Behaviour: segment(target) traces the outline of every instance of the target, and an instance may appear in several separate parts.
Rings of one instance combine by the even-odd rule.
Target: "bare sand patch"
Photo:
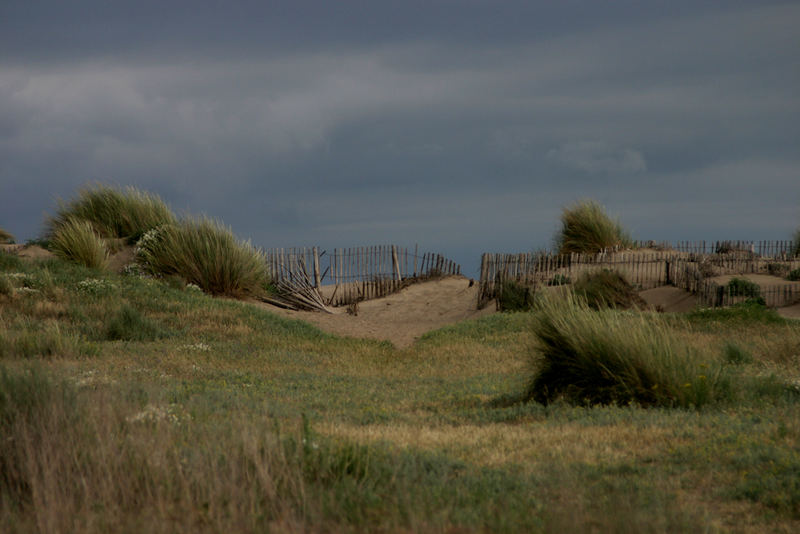
[[[796,304],[796,305],[780,308],[776,310],[779,315],[786,318],[796,319],[800,319],[800,304]]]
[[[697,297],[691,293],[680,288],[669,286],[664,286],[643,291],[638,294],[650,307],[666,312],[673,313],[684,313],[693,310],[697,305]]]
[[[345,307],[332,308],[333,314],[286,310],[262,303],[258,304],[277,313],[306,321],[326,331],[346,336],[390,341],[398,348],[408,347],[423,334],[450,324],[495,313],[497,308],[491,304],[477,311],[478,284],[462,276],[452,276],[446,278],[413,284],[392,295],[358,303],[357,314],[350,314]],[[333,289],[323,288],[323,294],[329,294]]]

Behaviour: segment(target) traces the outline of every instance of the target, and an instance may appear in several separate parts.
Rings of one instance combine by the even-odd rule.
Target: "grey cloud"
[[[639,152],[630,148],[615,149],[603,142],[597,141],[579,141],[566,143],[557,148],[552,149],[547,153],[547,157],[571,168],[592,173],[640,173],[648,170],[644,156]]]
[[[19,237],[34,237],[42,211],[52,208],[52,194],[66,196],[91,179],[138,185],[162,194],[178,209],[219,216],[260,245],[320,244],[346,238],[352,244],[386,240],[417,241],[477,255],[482,248],[526,248],[548,245],[561,205],[594,195],[647,238],[664,228],[670,201],[675,211],[691,205],[698,211],[666,226],[689,235],[712,227],[738,229],[739,196],[751,195],[753,228],[780,234],[795,221],[769,222],[778,214],[785,218],[797,204],[798,144],[800,137],[800,75],[795,64],[800,39],[792,24],[800,15],[797,4],[675,2],[657,9],[643,3],[505,3],[477,2],[407,3],[381,8],[379,3],[292,3],[296,7],[268,9],[254,5],[188,9],[152,2],[118,10],[108,3],[9,4],[0,7],[0,221]],[[649,220],[658,207],[663,218]]]

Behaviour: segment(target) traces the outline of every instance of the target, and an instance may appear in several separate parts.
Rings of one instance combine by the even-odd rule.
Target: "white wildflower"
[[[211,350],[211,346],[201,342],[200,343],[184,345],[180,346],[179,349],[180,350],[192,351],[207,352]]]
[[[141,422],[150,423],[161,421],[165,421],[174,424],[179,425],[186,420],[191,420],[191,415],[186,412],[183,408],[176,404],[170,404],[165,407],[152,404],[148,404],[142,411],[127,417],[125,420],[131,423]]]
[[[85,279],[77,283],[77,289],[82,292],[94,295],[105,293],[116,288],[114,284],[107,280],[99,279]]]

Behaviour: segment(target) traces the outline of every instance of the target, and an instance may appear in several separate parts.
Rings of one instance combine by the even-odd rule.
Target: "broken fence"
[[[337,248],[330,252],[314,247],[302,248],[272,249],[264,251],[273,281],[284,288],[299,285],[306,290],[310,287],[318,291],[324,286],[333,286],[325,290],[332,292],[326,300],[330,306],[341,306],[388,295],[414,282],[441,276],[456,275],[461,273],[460,265],[438,253],[420,252],[417,246],[413,249],[391,245],[368,246],[370,247]]]

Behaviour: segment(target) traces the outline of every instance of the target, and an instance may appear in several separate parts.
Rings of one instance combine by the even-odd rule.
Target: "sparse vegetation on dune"
[[[592,200],[582,200],[571,206],[564,208],[561,217],[561,228],[555,239],[559,254],[578,253],[592,253],[618,247],[629,247],[632,243],[631,237],[618,221],[611,219],[607,214],[603,206]]]
[[[146,232],[160,225],[174,223],[176,218],[167,205],[156,195],[131,187],[121,189],[99,184],[81,190],[76,198],[68,202],[60,202],[56,215],[47,220],[47,235],[52,237],[64,226],[77,219],[90,222],[97,233],[103,238],[122,238],[133,244]]]
[[[95,269],[105,269],[108,265],[108,251],[104,242],[97,233],[93,225],[88,221],[77,219],[70,219],[61,224],[52,236],[50,243],[51,250],[57,255],[64,259]]]
[[[0,244],[11,244],[15,242],[15,239],[13,235],[2,228],[0,228]]]
[[[136,252],[137,260],[147,271],[160,276],[176,275],[212,294],[239,297],[262,293],[268,282],[265,259],[262,254],[249,243],[237,240],[230,229],[219,222],[206,218],[189,219],[176,224],[164,225],[150,231],[138,242]]]

